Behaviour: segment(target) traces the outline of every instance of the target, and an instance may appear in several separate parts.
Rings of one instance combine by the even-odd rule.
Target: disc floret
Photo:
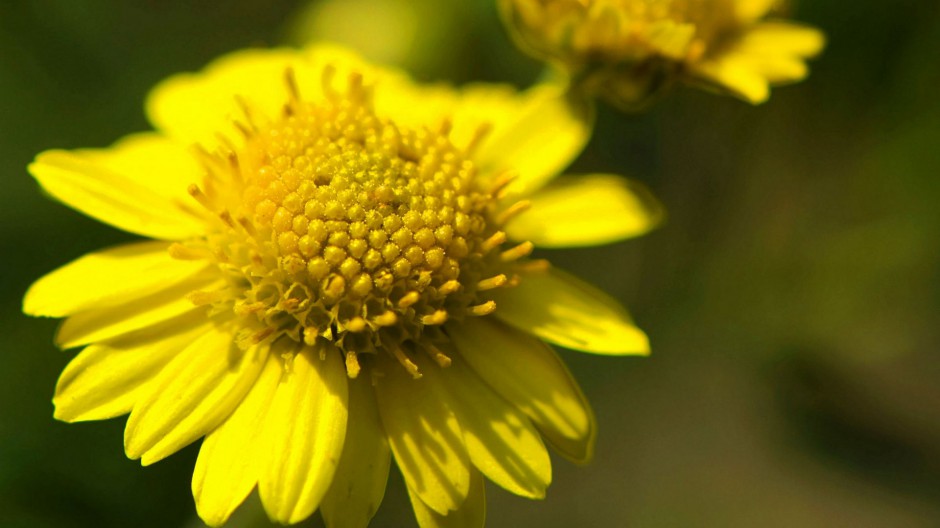
[[[265,341],[286,338],[311,346],[325,339],[345,354],[348,375],[358,376],[362,354],[389,353],[416,377],[420,375],[409,354],[427,353],[444,367],[451,360],[435,343],[447,343],[441,328],[445,322],[471,315],[487,315],[496,309],[481,293],[511,283],[511,262],[530,253],[531,243],[500,251],[507,237],[498,227],[525,204],[498,211],[497,203],[507,178],[483,179],[471,159],[472,147],[459,148],[450,141],[450,124],[446,120],[436,128],[405,128],[375,114],[371,93],[353,73],[344,92],[332,89],[333,72],[328,67],[323,75],[325,97],[318,101],[303,101],[288,71],[288,102],[279,118],[259,124],[245,102],[246,123],[238,123],[245,137],[244,146],[205,156],[208,176],[202,187],[191,186],[190,193],[218,217],[217,227],[203,240],[173,249],[178,257],[200,253],[211,255],[227,278],[227,287],[218,292],[196,292],[191,296],[197,303],[213,305],[215,310],[231,310],[245,322],[239,341],[246,347]]]

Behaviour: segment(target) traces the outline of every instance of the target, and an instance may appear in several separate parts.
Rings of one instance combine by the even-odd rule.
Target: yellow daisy
[[[800,81],[808,75],[806,60],[818,54],[824,46],[824,36],[818,29],[768,17],[777,1],[773,0],[499,0],[504,17],[521,47],[539,58],[552,61],[572,73],[583,86],[616,104],[629,108],[642,104],[675,79],[727,93],[754,104],[768,100],[770,86]]]
[[[128,413],[124,444],[128,457],[151,465],[204,436],[191,483],[198,513],[209,525],[221,525],[255,487],[271,520],[296,523],[320,509],[329,527],[366,526],[383,497],[391,456],[401,469],[420,526],[479,526],[484,516],[483,476],[523,497],[542,498],[552,475],[543,439],[572,460],[583,461],[591,457],[595,427],[588,403],[548,343],[599,354],[647,354],[647,339],[618,304],[598,290],[530,255],[534,246],[573,246],[606,243],[647,232],[662,215],[654,199],[614,175],[590,175],[548,183],[582,149],[592,127],[587,110],[548,85],[519,94],[500,86],[415,86],[402,74],[372,66],[343,50],[319,45],[305,50],[254,50],[229,54],[199,73],[174,76],[153,90],[146,108],[157,131],[128,136],[105,150],[44,151],[28,169],[51,196],[98,220],[151,239],[89,254],[39,279],[26,294],[23,311],[36,316],[66,317],[55,338],[62,348],[85,347],[64,370],[54,394],[55,417],[68,422],[113,418]]]

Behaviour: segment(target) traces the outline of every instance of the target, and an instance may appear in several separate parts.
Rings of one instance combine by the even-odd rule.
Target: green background
[[[647,183],[670,210],[669,223],[645,238],[589,250],[543,252],[555,262],[587,277],[622,299],[651,338],[655,352],[648,358],[603,358],[561,351],[595,407],[599,426],[596,460],[581,468],[556,457],[554,482],[545,501],[527,502],[493,486],[488,488],[488,526],[788,527],[793,526],[940,526],[940,105],[935,97],[940,80],[940,4],[929,0],[819,0],[800,4],[797,18],[825,29],[830,43],[806,83],[775,90],[769,103],[758,107],[688,89],[675,91],[643,115],[625,116],[601,105],[595,137],[571,172],[619,172]],[[91,250],[133,239],[45,198],[24,168],[43,149],[105,146],[126,133],[148,129],[141,105],[149,87],[173,72],[196,69],[227,50],[328,37],[343,39],[378,59],[404,65],[421,80],[497,81],[526,86],[539,76],[540,65],[517,52],[508,41],[488,0],[345,0],[313,3],[242,0],[207,2],[36,0],[0,4],[0,527],[198,526],[189,489],[195,446],[147,469],[125,458],[122,448],[123,420],[71,425],[53,421],[50,398],[58,375],[73,353],[57,351],[51,341],[57,321],[26,318],[20,312],[21,297],[33,279]],[[414,526],[400,475],[394,472],[374,526]]]

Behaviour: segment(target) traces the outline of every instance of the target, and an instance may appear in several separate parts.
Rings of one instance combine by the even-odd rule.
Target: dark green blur
[[[940,146],[940,66],[940,4],[927,0],[820,0],[799,3],[798,18],[825,29],[830,43],[805,83],[775,90],[768,104],[758,107],[689,89],[674,92],[644,114],[627,116],[601,105],[595,138],[570,172],[618,172],[647,183],[670,210],[669,223],[643,239],[588,250],[543,252],[545,257],[592,280],[623,300],[653,340],[651,358],[607,358],[561,351],[595,408],[600,431],[595,462],[580,468],[556,457],[554,482],[545,501],[528,502],[493,486],[488,489],[488,527],[721,527],[940,526]],[[243,47],[298,43],[323,32],[323,11],[309,12],[306,3],[247,0],[181,2],[78,0],[16,0],[0,5],[0,491],[0,527],[198,527],[189,489],[195,446],[147,469],[122,454],[123,419],[70,426],[53,420],[50,400],[58,374],[73,354],[51,345],[57,321],[26,318],[20,312],[21,297],[32,280],[86,252],[133,239],[45,198],[24,167],[44,148],[104,147],[123,134],[148,129],[141,103],[150,86],[171,73],[199,68],[217,55]],[[410,15],[379,32],[386,17],[362,17],[371,27],[338,31],[352,41],[376,44],[378,38],[409,38],[402,61],[420,80],[497,81],[526,86],[539,76],[542,67],[512,48],[488,0],[371,0],[391,10],[405,6]],[[401,476],[394,472],[374,526],[414,526]],[[368,5],[370,0],[343,0],[349,5]]]

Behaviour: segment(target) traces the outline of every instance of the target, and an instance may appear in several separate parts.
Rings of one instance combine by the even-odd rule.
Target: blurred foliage
[[[619,172],[646,182],[670,209],[669,224],[646,238],[602,248],[551,252],[551,258],[623,298],[653,340],[654,356],[644,359],[609,359],[562,352],[596,409],[600,430],[596,462],[583,468],[556,460],[555,481],[545,502],[524,501],[494,488],[489,495],[489,526],[935,526],[940,524],[940,271],[940,106],[934,101],[940,70],[933,65],[940,46],[940,4],[924,0],[815,1],[798,4],[797,17],[825,29],[831,43],[806,83],[776,90],[768,104],[757,107],[689,90],[676,92],[643,115],[624,115],[602,106],[594,139],[571,172]],[[214,57],[237,48],[328,38],[348,42],[377,59],[403,65],[423,80],[512,82],[523,88],[539,76],[539,65],[512,49],[489,0],[381,0],[184,2],[77,0],[16,0],[0,5],[0,163],[4,184],[0,199],[0,341],[0,527],[196,526],[189,486],[194,447],[144,470],[124,457],[121,447],[123,420],[69,426],[53,421],[50,399],[58,373],[74,353],[52,347],[55,321],[28,319],[20,314],[20,297],[33,279],[83,253],[132,238],[46,199],[24,169],[41,149],[106,145],[124,134],[148,128],[140,103],[151,85],[173,72],[197,69]],[[399,475],[394,473],[375,526],[414,525]]]

